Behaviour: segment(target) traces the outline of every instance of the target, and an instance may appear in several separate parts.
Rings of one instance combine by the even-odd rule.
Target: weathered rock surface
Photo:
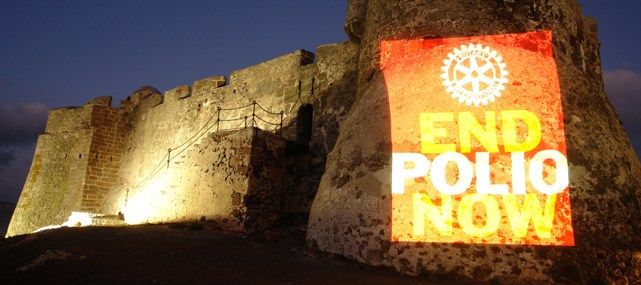
[[[248,232],[268,228],[278,217],[280,200],[282,196],[284,139],[256,128],[248,128],[238,131],[225,131],[214,133],[205,138],[198,144],[176,155],[178,159],[162,166],[155,179],[151,182],[131,191],[124,200],[107,201],[106,205],[111,205],[116,209],[122,209],[126,222],[131,223],[147,223],[170,222],[207,219],[217,222],[221,227],[234,232]]]
[[[640,201],[641,195],[641,166],[621,126],[614,110],[604,94],[595,21],[582,15],[578,4],[574,0],[554,1],[531,0],[525,1],[397,1],[370,0],[366,1],[351,1],[346,27],[353,40],[360,40],[357,97],[342,126],[334,149],[330,154],[310,215],[307,238],[310,243],[322,250],[340,254],[369,264],[391,266],[402,272],[454,279],[513,283],[534,282],[538,283],[637,282],[641,279]],[[392,39],[441,38],[526,32],[545,29],[553,31],[553,45],[561,89],[568,159],[570,167],[570,187],[575,246],[567,247],[392,242],[390,238],[391,206],[390,180],[391,172],[390,160],[391,154],[390,121],[386,86],[379,64],[380,41]],[[359,23],[363,23],[362,37],[359,31]]]

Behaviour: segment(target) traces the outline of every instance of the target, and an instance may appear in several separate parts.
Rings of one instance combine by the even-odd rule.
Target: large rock
[[[583,16],[575,0],[550,1],[537,0],[521,1],[398,1],[371,0],[351,2],[346,27],[353,41],[360,41],[360,53],[356,100],[341,127],[337,142],[329,157],[310,215],[307,237],[310,243],[322,250],[344,255],[362,262],[393,267],[398,271],[410,274],[423,274],[451,279],[490,281],[509,283],[535,282],[540,283],[575,282],[636,282],[641,279],[640,220],[641,165],[628,140],[613,108],[604,93],[595,20]],[[566,246],[519,245],[464,243],[401,242],[392,238],[391,154],[393,143],[388,87],[380,67],[381,42],[392,40],[408,40],[405,50],[412,50],[412,40],[523,33],[550,29],[560,91],[565,143],[567,150],[573,238]],[[526,46],[515,46],[513,50],[532,49]],[[537,70],[536,62],[531,69]]]

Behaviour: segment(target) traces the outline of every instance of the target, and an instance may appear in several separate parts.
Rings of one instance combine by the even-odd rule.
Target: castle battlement
[[[243,134],[245,130],[255,129],[243,139],[227,144],[229,148],[252,149],[255,142],[271,133],[285,141],[301,141],[300,135],[307,133],[305,145],[311,141],[311,121],[306,123],[307,131],[302,131],[303,126],[297,121],[302,105],[322,104],[321,96],[325,93],[332,82],[326,82],[327,65],[337,66],[333,61],[345,63],[356,55],[351,44],[338,44],[319,47],[320,59],[314,64],[314,54],[302,49],[231,73],[228,80],[223,76],[214,76],[194,81],[191,86],[182,85],[163,92],[149,86],[140,87],[116,107],[112,107],[112,98],[108,96],[95,97],[82,106],[54,109],[50,111],[45,131],[38,139],[36,154],[8,234],[12,235],[31,232],[42,227],[63,223],[71,212],[84,212],[121,215],[130,223],[196,220],[202,217],[232,220],[238,225],[240,216],[234,218],[219,202],[231,197],[232,193],[253,193],[245,177],[244,184],[229,184],[228,178],[204,185],[199,184],[203,177],[176,178],[169,183],[165,177],[184,177],[189,173],[199,173],[199,157],[192,149],[215,148],[220,152],[221,134],[226,138]],[[264,166],[264,162],[256,164],[257,159],[239,159],[237,151],[225,156],[246,169]],[[328,134],[317,131],[315,153],[326,153]],[[208,168],[201,165],[209,174],[203,176],[220,175],[233,172],[229,167]],[[283,153],[272,159],[283,164],[269,168],[284,170]],[[327,49],[343,49],[342,59],[337,59],[334,52],[326,53]],[[317,117],[317,122],[335,121],[335,117]],[[278,182],[269,183],[283,185],[274,191],[285,191],[282,176]],[[224,189],[212,191],[216,184],[225,185]],[[233,194],[235,201],[246,194]],[[342,72],[352,72],[352,68],[345,67]],[[171,201],[171,210],[164,205]],[[161,187],[159,180],[169,184]],[[25,214],[39,212],[36,216]],[[300,207],[301,203],[291,203]]]

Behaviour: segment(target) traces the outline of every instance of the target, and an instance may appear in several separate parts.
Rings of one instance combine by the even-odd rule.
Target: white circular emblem
[[[501,56],[494,50],[487,46],[483,46],[480,44],[467,44],[454,49],[443,62],[441,77],[447,92],[451,94],[451,97],[461,103],[471,106],[486,105],[501,96],[501,92],[505,90],[505,85],[508,81],[507,77],[508,72]]]

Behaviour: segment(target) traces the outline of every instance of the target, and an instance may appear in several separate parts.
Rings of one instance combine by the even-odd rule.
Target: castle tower
[[[494,281],[509,283],[607,282],[640,280],[641,276],[640,221],[641,166],[604,92],[595,19],[582,16],[579,4],[575,0],[481,1],[412,1],[351,0],[345,29],[354,42],[360,42],[357,97],[341,129],[335,148],[330,154],[310,215],[307,237],[310,244],[322,250],[340,254],[366,263],[393,267],[400,272],[463,280]]]

